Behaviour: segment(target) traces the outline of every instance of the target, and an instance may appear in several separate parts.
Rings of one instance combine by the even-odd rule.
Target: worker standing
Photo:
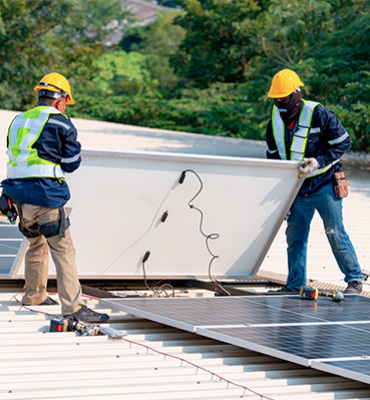
[[[297,74],[293,70],[285,69],[280,71],[274,76],[268,95],[274,102],[271,119],[267,127],[266,138],[268,148],[267,157],[272,159],[293,160],[303,162],[299,172],[305,174],[305,180],[289,212],[286,232],[288,248],[288,277],[286,286],[276,292],[282,293],[287,292],[299,292],[301,286],[306,285],[306,273],[307,245],[311,222],[316,209],[323,221],[326,234],[339,267],[344,275],[347,286],[345,293],[361,293],[363,279],[360,266],[355,251],[343,225],[341,192],[336,193],[333,186],[338,183],[337,179],[343,179],[344,174],[337,175],[341,170],[340,157],[349,150],[351,143],[349,135],[334,113],[317,102],[303,100],[300,88],[304,85]]]
[[[49,248],[56,268],[58,291],[63,316],[73,316],[84,321],[97,322],[110,319],[107,314],[99,314],[88,308],[81,301],[81,291],[75,263],[75,251],[69,229],[69,220],[66,216],[64,206],[71,196],[64,176],[66,171],[70,173],[76,170],[81,163],[80,144],[77,140],[77,132],[71,121],[64,113],[67,104],[74,104],[69,82],[65,77],[57,73],[51,73],[44,76],[34,90],[38,92],[39,103],[36,107],[16,116],[9,128],[7,139],[7,152],[9,159],[7,166],[7,179],[2,182],[3,193],[15,203],[19,216],[19,229],[30,243],[25,258],[25,294],[22,300],[23,305],[52,305],[59,304],[47,296]]]

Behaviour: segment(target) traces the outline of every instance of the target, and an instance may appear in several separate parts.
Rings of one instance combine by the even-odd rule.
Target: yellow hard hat
[[[42,78],[38,84],[34,89],[36,91],[42,90],[46,90],[54,92],[59,92],[66,97],[66,104],[76,104],[72,97],[71,88],[69,83],[67,79],[62,75],[58,73],[53,72],[46,75]]]
[[[300,79],[298,75],[294,71],[287,69],[279,71],[274,77],[267,97],[274,98],[283,98],[288,96],[296,90],[299,86],[304,86],[304,83]]]

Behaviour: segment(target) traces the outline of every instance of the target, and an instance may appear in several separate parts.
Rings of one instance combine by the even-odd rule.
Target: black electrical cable
[[[212,258],[209,263],[208,270],[208,275],[210,279],[215,285],[218,288],[227,295],[230,296],[232,295],[213,277],[211,273],[212,265],[215,259],[220,257],[214,254],[211,250],[209,245],[209,241],[218,239],[220,235],[217,233],[206,234],[203,229],[204,214],[202,210],[196,207],[192,203],[198,196],[202,191],[204,187],[203,182],[199,175],[195,171],[190,169],[187,169],[182,172],[179,181],[180,185],[184,182],[187,172],[193,173],[197,178],[200,184],[200,188],[196,194],[188,201],[188,206],[192,209],[197,210],[200,214],[200,220],[199,229],[201,234],[205,237],[205,241],[206,247],[208,251]]]
[[[149,285],[147,281],[145,266],[145,263],[148,259],[151,253],[148,250],[144,255],[142,262],[142,266],[143,272],[144,283],[147,289],[153,293],[155,297],[161,297],[162,293],[166,297],[171,297],[169,296],[175,297],[175,290],[172,285],[168,283],[162,284],[164,285],[159,285],[160,281],[155,285],[151,287]],[[172,291],[172,295],[168,295],[166,288],[171,290]]]

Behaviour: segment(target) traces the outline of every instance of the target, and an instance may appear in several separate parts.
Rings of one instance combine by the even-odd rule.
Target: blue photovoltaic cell
[[[4,222],[0,222],[0,275],[4,275],[8,277],[14,263],[17,255],[20,248],[23,244],[23,237],[19,231],[17,225],[13,225]]]
[[[319,370],[342,376],[355,380],[370,384],[370,360],[365,358],[366,359],[346,360],[337,361],[319,362],[315,361],[312,363],[312,367]]]
[[[255,297],[243,298],[248,302],[257,305],[261,305],[267,308],[272,308],[297,313],[301,315],[319,320],[334,322],[345,321],[370,321],[370,299],[364,296],[352,295],[347,295],[344,302],[337,303],[328,298],[320,297],[315,301],[301,300],[300,301],[299,296],[277,296]]]
[[[108,299],[103,303],[141,317],[197,333],[221,341],[308,366],[312,363],[321,367],[323,363],[318,363],[314,360],[348,358],[370,356],[370,298],[358,295],[347,295],[344,302],[337,303],[326,297],[320,297],[315,301],[302,300],[297,296],[259,296],[192,298]],[[353,373],[353,378],[365,382],[370,381],[370,372],[364,372],[365,378],[356,377],[355,366],[352,372],[341,373],[339,369],[335,370],[338,375],[346,376]]]
[[[245,297],[221,297],[199,298],[166,298],[132,299],[114,300],[115,304],[132,313],[138,313],[142,316],[151,319],[151,315],[158,316],[182,323],[192,328],[205,326],[234,325],[277,324],[285,324],[323,322],[370,321],[370,299],[362,296],[346,296],[346,302],[335,303],[329,298],[321,297],[316,301],[301,300],[298,296],[267,296]]]
[[[267,354],[271,354],[270,350],[275,350],[284,353],[293,355],[308,360],[326,358],[359,357],[366,355],[370,356],[370,342],[368,339],[369,335],[370,323],[369,323],[366,330],[357,330],[348,325],[309,325],[287,326],[250,327],[242,328],[224,328],[208,329],[201,331],[207,335],[206,331],[212,333],[212,337],[235,345],[235,338],[242,347],[251,348],[250,343],[256,344],[265,348]]]
[[[244,301],[244,298],[238,297],[213,297],[211,298],[177,298],[171,299],[167,298],[115,300],[114,303],[121,306],[125,311],[151,319],[150,314],[171,320],[180,322],[183,329],[194,331],[196,327],[200,326],[219,325],[242,325],[266,323],[274,324],[279,323],[305,323],[309,320],[311,322],[317,322],[317,318],[312,318],[285,310],[273,307],[267,307],[262,304],[256,304]],[[301,300],[297,299],[294,304],[298,304]]]

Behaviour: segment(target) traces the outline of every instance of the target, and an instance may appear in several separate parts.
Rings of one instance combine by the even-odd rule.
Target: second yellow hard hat
[[[300,79],[298,75],[293,71],[289,69],[285,69],[280,71],[274,76],[268,95],[268,97],[273,98],[283,98],[288,96],[292,93],[299,87],[305,85]]]

